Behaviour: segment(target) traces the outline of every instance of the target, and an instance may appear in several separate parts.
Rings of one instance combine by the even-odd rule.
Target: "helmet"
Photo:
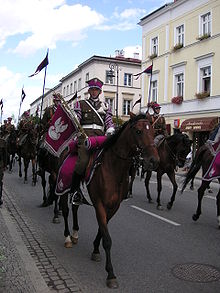
[[[162,107],[157,103],[155,102],[150,102],[149,104],[148,102],[148,107],[150,107],[154,110]]]

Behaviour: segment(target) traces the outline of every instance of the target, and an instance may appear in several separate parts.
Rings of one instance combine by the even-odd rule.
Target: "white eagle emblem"
[[[63,125],[63,123],[65,122],[61,121],[62,117],[60,117],[55,121],[54,125],[50,126],[48,132],[49,137],[54,140],[58,140],[60,137],[62,132],[63,132],[68,128],[68,124]]]

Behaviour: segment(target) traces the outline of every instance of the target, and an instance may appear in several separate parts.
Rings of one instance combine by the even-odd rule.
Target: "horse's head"
[[[187,155],[189,154],[191,150],[191,146],[192,142],[189,138],[188,135],[184,134],[177,134],[176,137],[177,137],[175,146],[176,150],[176,162],[178,166],[182,168],[184,166],[186,159]]]
[[[135,154],[136,153],[141,153],[143,160],[144,169],[147,170],[151,171],[157,169],[159,162],[159,156],[156,148],[154,142],[154,131],[152,126],[151,123],[150,115],[148,114],[145,115],[141,114],[136,116],[135,114],[131,113],[130,114],[130,118],[129,122],[130,126],[129,126],[131,131],[130,132],[129,143]]]

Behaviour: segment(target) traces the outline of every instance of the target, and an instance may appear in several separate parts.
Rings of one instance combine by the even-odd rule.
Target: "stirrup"
[[[83,200],[83,196],[80,190],[76,190],[72,195],[71,193],[71,203],[75,205],[82,205],[84,203]]]

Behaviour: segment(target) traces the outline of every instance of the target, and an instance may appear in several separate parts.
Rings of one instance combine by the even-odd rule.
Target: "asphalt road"
[[[152,293],[220,293],[220,231],[217,226],[215,196],[219,188],[217,184],[212,184],[213,194],[207,194],[203,201],[201,218],[195,223],[192,219],[192,214],[196,211],[197,199],[197,192],[187,189],[181,196],[179,190],[172,211],[167,211],[166,205],[171,195],[171,186],[167,178],[163,178],[163,188],[161,198],[165,210],[157,211],[155,203],[148,204],[145,194],[144,182],[138,177],[134,181],[133,198],[123,202],[119,210],[109,224],[109,228],[112,239],[112,261],[115,273],[118,279],[119,288],[113,292]],[[22,179],[18,177],[17,165],[12,174],[5,172],[4,184],[7,191],[11,196],[24,217],[27,226],[33,228],[38,237],[38,243],[45,243],[44,250],[49,250],[56,260],[57,264],[63,268],[68,276],[72,278],[82,292],[91,293],[98,292],[103,293],[111,291],[106,288],[105,281],[107,275],[105,271],[105,257],[103,248],[101,247],[102,262],[96,263],[91,261],[90,256],[93,248],[92,244],[97,231],[97,224],[93,207],[83,206],[79,208],[79,221],[80,227],[79,242],[71,249],[64,249],[64,228],[62,216],[60,224],[52,224],[53,207],[39,208],[42,201],[42,192],[40,178],[35,187],[31,186],[31,176],[28,177],[29,182],[25,185]],[[150,185],[153,199],[156,199],[156,187],[155,176],[153,176]],[[178,177],[176,181],[181,182],[182,177]],[[195,181],[195,187],[198,187],[199,181]],[[49,282],[44,273],[45,282]],[[71,226],[71,213],[69,218]]]

